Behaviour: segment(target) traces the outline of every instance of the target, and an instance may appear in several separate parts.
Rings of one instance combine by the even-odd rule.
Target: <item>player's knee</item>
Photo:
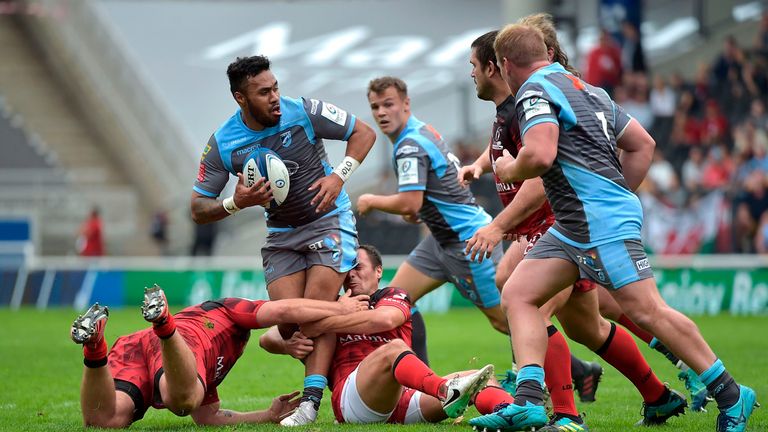
[[[394,339],[383,346],[386,347],[387,354],[391,356],[397,356],[406,351],[411,351],[411,347],[406,344],[402,339]]]
[[[514,310],[515,305],[520,302],[520,297],[514,293],[515,289],[514,285],[506,284],[501,295],[501,306],[502,310],[506,313],[511,310]]]
[[[666,314],[662,305],[650,305],[641,308],[635,307],[625,311],[626,315],[636,324],[647,331],[651,331],[653,333],[652,329],[659,323],[666,319]]]
[[[175,400],[169,404],[166,404],[166,408],[173,413],[178,416],[182,417],[190,415],[192,411],[199,407],[199,404],[195,400],[191,398],[186,398],[188,399]]]
[[[163,402],[167,409],[176,415],[181,417],[186,416],[191,414],[191,412],[199,407],[202,401],[202,392],[199,393],[195,390],[189,390],[191,391],[177,392],[167,395],[163,395]]]

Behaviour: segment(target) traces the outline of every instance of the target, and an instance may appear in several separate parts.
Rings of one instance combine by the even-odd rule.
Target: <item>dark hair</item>
[[[490,62],[492,63],[495,70],[499,70],[497,63],[496,55],[494,49],[494,42],[498,34],[498,29],[484,34],[473,41],[470,47],[475,50],[475,54],[478,60],[483,66]]]
[[[376,247],[372,245],[368,244],[361,244],[357,248],[364,250],[368,256],[374,268],[383,266],[382,258],[380,253]]]
[[[394,87],[403,99],[407,96],[407,85],[402,79],[390,76],[386,76],[382,77],[376,78],[369,82],[368,90],[368,94],[372,93],[380,94],[390,87]]]
[[[227,74],[229,79],[231,92],[234,93],[243,89],[248,78],[256,76],[262,72],[270,69],[270,61],[266,56],[259,55],[247,57],[239,57],[227,67]]]

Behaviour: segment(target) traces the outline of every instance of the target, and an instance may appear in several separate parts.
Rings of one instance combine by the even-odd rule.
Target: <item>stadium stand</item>
[[[140,240],[133,240],[140,217],[136,193],[122,179],[119,168],[105,153],[97,138],[90,133],[88,126],[71,100],[71,96],[61,84],[13,16],[0,16],[0,43],[4,48],[4,60],[0,66],[0,94],[3,100],[0,118],[0,150],[3,154],[0,177],[0,206],[7,215],[33,215],[40,223],[40,241],[36,249],[37,253],[57,255],[73,254],[79,224],[95,204],[101,206],[110,218],[107,237],[109,250],[119,254],[140,253],[148,248]]]

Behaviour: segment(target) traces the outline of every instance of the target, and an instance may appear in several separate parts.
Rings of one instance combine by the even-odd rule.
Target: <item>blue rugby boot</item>
[[[509,369],[505,371],[505,374],[496,376],[499,378],[499,383],[502,388],[511,395],[515,395],[516,386],[517,372],[513,365],[513,369]]]
[[[718,416],[716,430],[718,432],[742,432],[746,430],[747,422],[752,413],[753,409],[760,406],[756,401],[756,393],[750,388],[740,384],[740,393],[739,400],[732,406],[722,410]]]
[[[691,400],[691,410],[695,412],[706,412],[705,406],[709,402],[713,400],[709,395],[709,392],[706,386],[692,369],[685,370],[687,371],[682,371],[678,374],[678,378],[683,381],[686,389],[690,392]]]
[[[546,425],[548,421],[548,419],[544,405],[534,405],[527,401],[525,406],[513,404],[509,404],[492,413],[471,419],[468,423],[477,431],[526,431],[535,430]]]
[[[637,424],[646,426],[663,424],[671,417],[680,415],[684,413],[685,409],[688,405],[684,395],[674,390],[669,389],[669,395],[666,401],[658,404],[649,404],[643,403],[642,413],[643,417]]]
[[[579,422],[567,417],[555,415],[547,425],[537,430],[537,432],[587,432],[590,430],[583,421]]]

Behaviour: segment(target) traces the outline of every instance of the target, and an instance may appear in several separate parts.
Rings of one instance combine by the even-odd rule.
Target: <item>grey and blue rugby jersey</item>
[[[273,230],[290,229],[338,212],[351,209],[349,197],[343,188],[331,209],[316,214],[314,206],[310,206],[310,202],[317,192],[307,190],[311,184],[332,172],[321,138],[347,140],[351,134],[356,120],[354,116],[329,103],[313,99],[295,99],[280,97],[281,116],[278,124],[260,131],[252,130],[243,122],[240,109],[218,128],[211,137],[202,154],[198,176],[193,188],[197,193],[210,197],[218,197],[230,176],[242,171],[246,156],[258,147],[268,148],[276,152],[286,165],[290,173],[290,189],[285,201],[279,206],[267,210],[267,225]]]
[[[490,223],[491,217],[482,208],[475,204],[475,200],[468,188],[462,188],[457,181],[459,161],[448,149],[441,136],[430,126],[422,122],[411,115],[404,130],[399,135],[393,146],[393,164],[398,180],[398,191],[402,192],[419,190],[424,192],[424,200],[418,215],[426,224],[437,241],[443,246],[467,240],[481,227]]]
[[[604,90],[590,85],[568,72],[558,63],[554,63],[533,73],[517,92],[516,107],[522,137],[532,126],[545,122],[557,123],[560,127],[557,156],[551,168],[542,176],[548,200],[555,214],[555,225],[550,229],[555,236],[573,246],[587,248],[621,239],[639,239],[642,222],[642,210],[639,199],[629,188],[623,176],[617,152],[616,143],[632,119],[621,107],[613,102]]]

